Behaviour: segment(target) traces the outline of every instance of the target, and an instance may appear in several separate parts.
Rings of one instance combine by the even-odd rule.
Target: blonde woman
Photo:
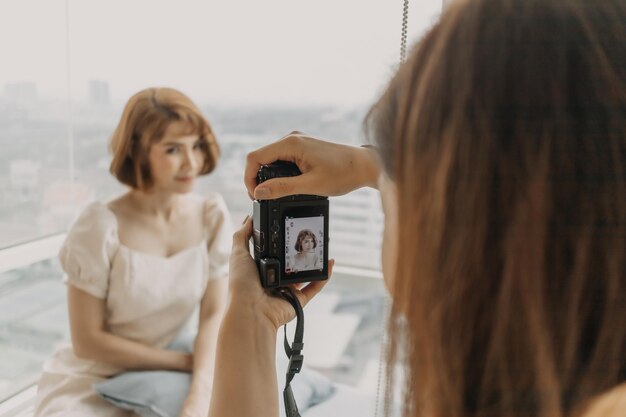
[[[61,264],[66,274],[72,345],[61,347],[45,365],[38,387],[37,417],[66,416],[125,417],[133,414],[117,408],[98,397],[92,388],[93,384],[127,370],[175,370],[193,373],[191,388],[180,415],[187,416],[206,416],[212,388],[217,332],[226,297],[229,252],[232,233],[229,215],[223,200],[217,193],[204,198],[191,193],[196,177],[213,172],[219,157],[219,148],[208,122],[188,97],[176,90],[168,88],[149,88],[134,95],[127,103],[111,141],[112,161],[110,171],[129,191],[107,203],[95,202],[86,208],[72,227],[60,253]],[[164,349],[183,329],[198,304],[200,308],[199,326],[193,354]]]

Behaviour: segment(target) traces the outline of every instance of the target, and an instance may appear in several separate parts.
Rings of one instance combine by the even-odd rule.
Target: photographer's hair
[[[137,93],[130,98],[124,109],[119,123],[111,138],[110,147],[113,157],[110,167],[110,171],[120,182],[133,188],[145,190],[151,188],[153,181],[149,167],[148,154],[150,147],[161,140],[170,124],[180,122],[187,126],[187,134],[197,134],[200,138],[205,156],[204,164],[199,175],[207,174],[213,171],[220,155],[220,151],[210,125],[193,102],[184,94],[172,88],[148,88]]]
[[[399,228],[390,333],[388,388],[394,383],[393,365],[400,356],[406,365],[405,416],[436,416],[559,417],[580,415],[594,397],[626,381],[626,134],[626,3],[622,0],[464,0],[453,2],[415,47],[365,120],[365,128],[380,150],[385,172],[397,185]]]
[[[302,229],[299,233],[295,244],[294,247],[297,252],[301,252],[302,248],[301,241],[307,237],[311,237],[313,241],[314,247],[315,249],[317,246],[317,239],[315,235],[311,230],[307,229]]]

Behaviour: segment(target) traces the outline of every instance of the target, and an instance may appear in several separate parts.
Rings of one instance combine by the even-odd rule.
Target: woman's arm
[[[229,304],[220,328],[217,349],[215,376],[209,417],[247,417],[254,416],[277,417],[279,411],[275,362],[276,337],[278,328],[296,317],[292,306],[284,299],[271,296],[262,288],[256,266],[249,252],[249,242],[252,232],[252,221],[248,218],[241,229],[233,236],[233,248],[230,260]],[[315,281],[299,289],[294,285],[292,289],[303,307],[323,288],[327,281]],[[329,263],[329,276],[331,275],[334,262],[332,259]]]
[[[194,346],[194,358],[192,382],[189,393],[181,411],[181,417],[205,417],[208,412],[213,384],[217,340],[219,329],[224,312],[227,298],[228,279],[223,278],[209,281],[201,302],[199,327]]]
[[[309,137],[299,132],[294,132],[280,140],[248,154],[245,168],[244,179],[249,195],[257,199],[273,199],[294,194],[310,194],[324,196],[331,196],[342,195],[361,187],[369,187],[376,188],[381,168],[377,152],[371,148],[351,146],[324,141]],[[258,185],[255,178],[260,167],[277,160],[291,161],[298,165],[302,175],[293,177],[286,177],[271,179]]]
[[[217,350],[217,365],[209,417],[245,417],[256,416],[277,417],[279,413],[275,357],[277,328],[253,306],[242,300],[238,305],[230,305],[225,315],[219,334]]]
[[[106,327],[105,314],[106,309],[105,300],[94,297],[69,284],[68,287],[68,305],[71,336],[74,353],[79,357],[109,364],[124,369],[168,369],[184,371],[191,371],[193,360],[192,354],[166,350],[152,347],[111,334]]]

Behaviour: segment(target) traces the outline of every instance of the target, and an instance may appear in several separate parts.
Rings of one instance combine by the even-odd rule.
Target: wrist
[[[191,372],[193,369],[193,355],[188,353],[180,352],[172,352],[176,355],[174,369],[180,371],[187,372]]]
[[[208,411],[208,408],[210,404],[212,392],[212,386],[208,387],[199,386],[192,384],[190,388],[186,398],[186,402],[187,406],[197,409],[200,409]]]
[[[209,375],[197,375],[194,373],[191,384],[189,390],[189,395],[193,395],[206,396],[210,395],[213,386],[212,381],[212,377],[209,377]]]
[[[255,334],[259,336],[267,334],[271,334],[275,338],[277,331],[280,326],[274,323],[264,314],[260,308],[255,307],[255,304],[244,301],[237,301],[232,298],[226,311],[220,329],[232,329],[238,332],[247,332]]]
[[[378,152],[375,147],[368,145],[362,145],[361,147],[357,148],[360,173],[365,184],[362,185],[378,189],[378,180],[380,173],[380,161]]]

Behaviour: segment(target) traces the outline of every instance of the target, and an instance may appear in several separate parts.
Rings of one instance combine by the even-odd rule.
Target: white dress
[[[187,248],[167,258],[134,251],[119,242],[116,217],[106,205],[96,202],[86,208],[72,227],[60,251],[60,260],[66,275],[63,281],[95,297],[106,300],[107,322],[110,332],[121,337],[156,347],[165,347],[181,332],[204,294],[208,280],[226,277],[228,273],[228,259],[232,243],[232,226],[226,206],[221,196],[215,193],[204,202],[204,240],[198,245]],[[38,386],[35,417],[68,416],[126,417],[135,415],[117,408],[99,397],[92,389],[92,385],[124,370],[106,364],[79,358],[74,354],[70,343],[59,347],[51,359],[46,362]]]

